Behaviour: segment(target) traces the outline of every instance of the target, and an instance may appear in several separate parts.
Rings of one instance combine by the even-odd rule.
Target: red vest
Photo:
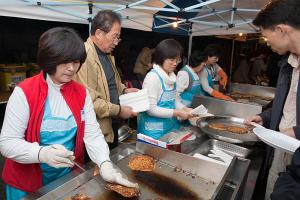
[[[20,83],[19,86],[23,91],[26,97],[29,107],[30,114],[27,129],[25,133],[25,140],[32,143],[35,142],[40,143],[40,129],[44,111],[44,107],[48,91],[48,86],[44,78],[43,71],[41,73]],[[29,164],[21,164],[10,159],[6,159],[2,175],[3,181],[11,186],[26,192],[36,192],[42,185],[42,172],[39,163]],[[77,125],[77,130],[74,154],[78,163],[84,164],[84,145],[83,141],[85,120],[81,118],[81,111],[83,111],[86,97],[86,91],[84,87],[74,81],[70,81],[62,86],[60,90],[76,121]]]

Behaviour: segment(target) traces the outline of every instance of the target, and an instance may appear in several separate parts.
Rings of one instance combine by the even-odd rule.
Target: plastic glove
[[[219,82],[220,84],[223,88],[224,89],[226,89],[227,82],[228,78],[226,74],[223,70],[220,70],[218,73],[218,74],[221,78]]]
[[[100,166],[100,174],[101,176],[105,181],[115,183],[126,186],[126,187],[130,187],[139,188],[138,184],[137,183],[133,183],[128,180],[124,177],[122,175],[119,169],[115,168],[113,164],[109,161],[104,161]]]
[[[76,158],[72,155],[74,154],[73,152],[68,150],[63,146],[58,144],[53,144],[55,145],[46,146],[41,148],[39,154],[39,159],[41,163],[45,163],[51,166],[56,168],[71,167],[74,165],[71,160],[73,160]]]
[[[211,95],[216,98],[226,100],[234,101],[231,97],[227,96],[222,93],[215,90],[214,89]]]

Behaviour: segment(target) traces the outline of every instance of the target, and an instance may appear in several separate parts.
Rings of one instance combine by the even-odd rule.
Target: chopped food
[[[138,171],[153,171],[155,168],[155,162],[154,158],[146,155],[138,155],[133,157],[132,157],[129,162],[128,165],[130,169]]]
[[[246,127],[242,127],[238,126],[228,125],[217,123],[212,123],[208,125],[209,128],[221,131],[228,131],[234,133],[240,134],[244,134],[248,133],[249,129]]]
[[[107,183],[106,186],[107,189],[114,191],[118,193],[123,196],[128,198],[140,196],[138,195],[140,194],[138,189],[134,188],[130,188],[122,185],[117,184]]]
[[[81,193],[77,193],[76,195],[71,197],[71,200],[92,200],[92,198],[86,196],[85,194]]]

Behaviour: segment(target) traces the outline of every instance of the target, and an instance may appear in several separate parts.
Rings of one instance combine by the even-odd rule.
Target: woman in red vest
[[[8,102],[0,138],[0,152],[7,158],[5,164],[2,175],[3,181],[7,184],[6,191],[7,199],[12,200],[23,198],[29,192],[35,192],[43,186],[54,180],[70,172],[73,165],[72,159],[82,164],[84,161],[84,148],[86,148],[88,154],[92,161],[96,163],[100,168],[100,173],[103,179],[109,182],[113,182],[130,187],[138,187],[137,184],[131,182],[123,178],[116,168],[112,164],[109,157],[109,149],[96,119],[91,98],[88,91],[81,85],[72,80],[73,75],[80,69],[81,64],[85,61],[86,55],[84,44],[80,37],[72,29],[59,27],[48,30],[40,37],[38,49],[37,61],[42,70],[39,74],[20,83],[14,90]]]

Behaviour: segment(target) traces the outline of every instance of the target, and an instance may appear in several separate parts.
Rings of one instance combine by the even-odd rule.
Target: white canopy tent
[[[203,35],[224,35],[240,33],[249,33],[257,31],[251,23],[253,19],[262,6],[266,4],[269,0],[172,0],[114,0],[110,1],[104,0],[94,0],[92,1],[84,0],[10,0],[0,0],[0,16],[7,16],[43,20],[56,21],[78,23],[88,24],[90,19],[100,10],[105,9],[111,9],[120,13],[123,16],[122,27],[148,31],[163,29],[161,28],[172,27],[175,23],[179,24],[177,28],[183,31],[188,35],[198,36]],[[192,17],[181,18],[181,16],[190,13],[194,13]],[[159,25],[155,24],[154,18],[164,23]],[[190,1],[194,5],[185,7],[184,4]],[[182,26],[190,24],[189,28],[182,28]],[[159,11],[165,14],[158,14]]]
[[[192,46],[192,36],[215,35],[227,35],[241,33],[253,33],[259,31],[252,24],[253,19],[257,13],[269,0],[110,0],[36,0],[0,0],[0,16],[5,16],[43,20],[75,23],[90,24],[92,18],[99,10],[110,9],[120,13],[122,17],[122,27],[146,31],[167,32],[174,33],[174,29],[185,35],[189,36],[189,50],[188,55],[190,55]],[[232,49],[231,64],[232,69],[233,51]],[[175,23],[178,28],[173,28]]]

